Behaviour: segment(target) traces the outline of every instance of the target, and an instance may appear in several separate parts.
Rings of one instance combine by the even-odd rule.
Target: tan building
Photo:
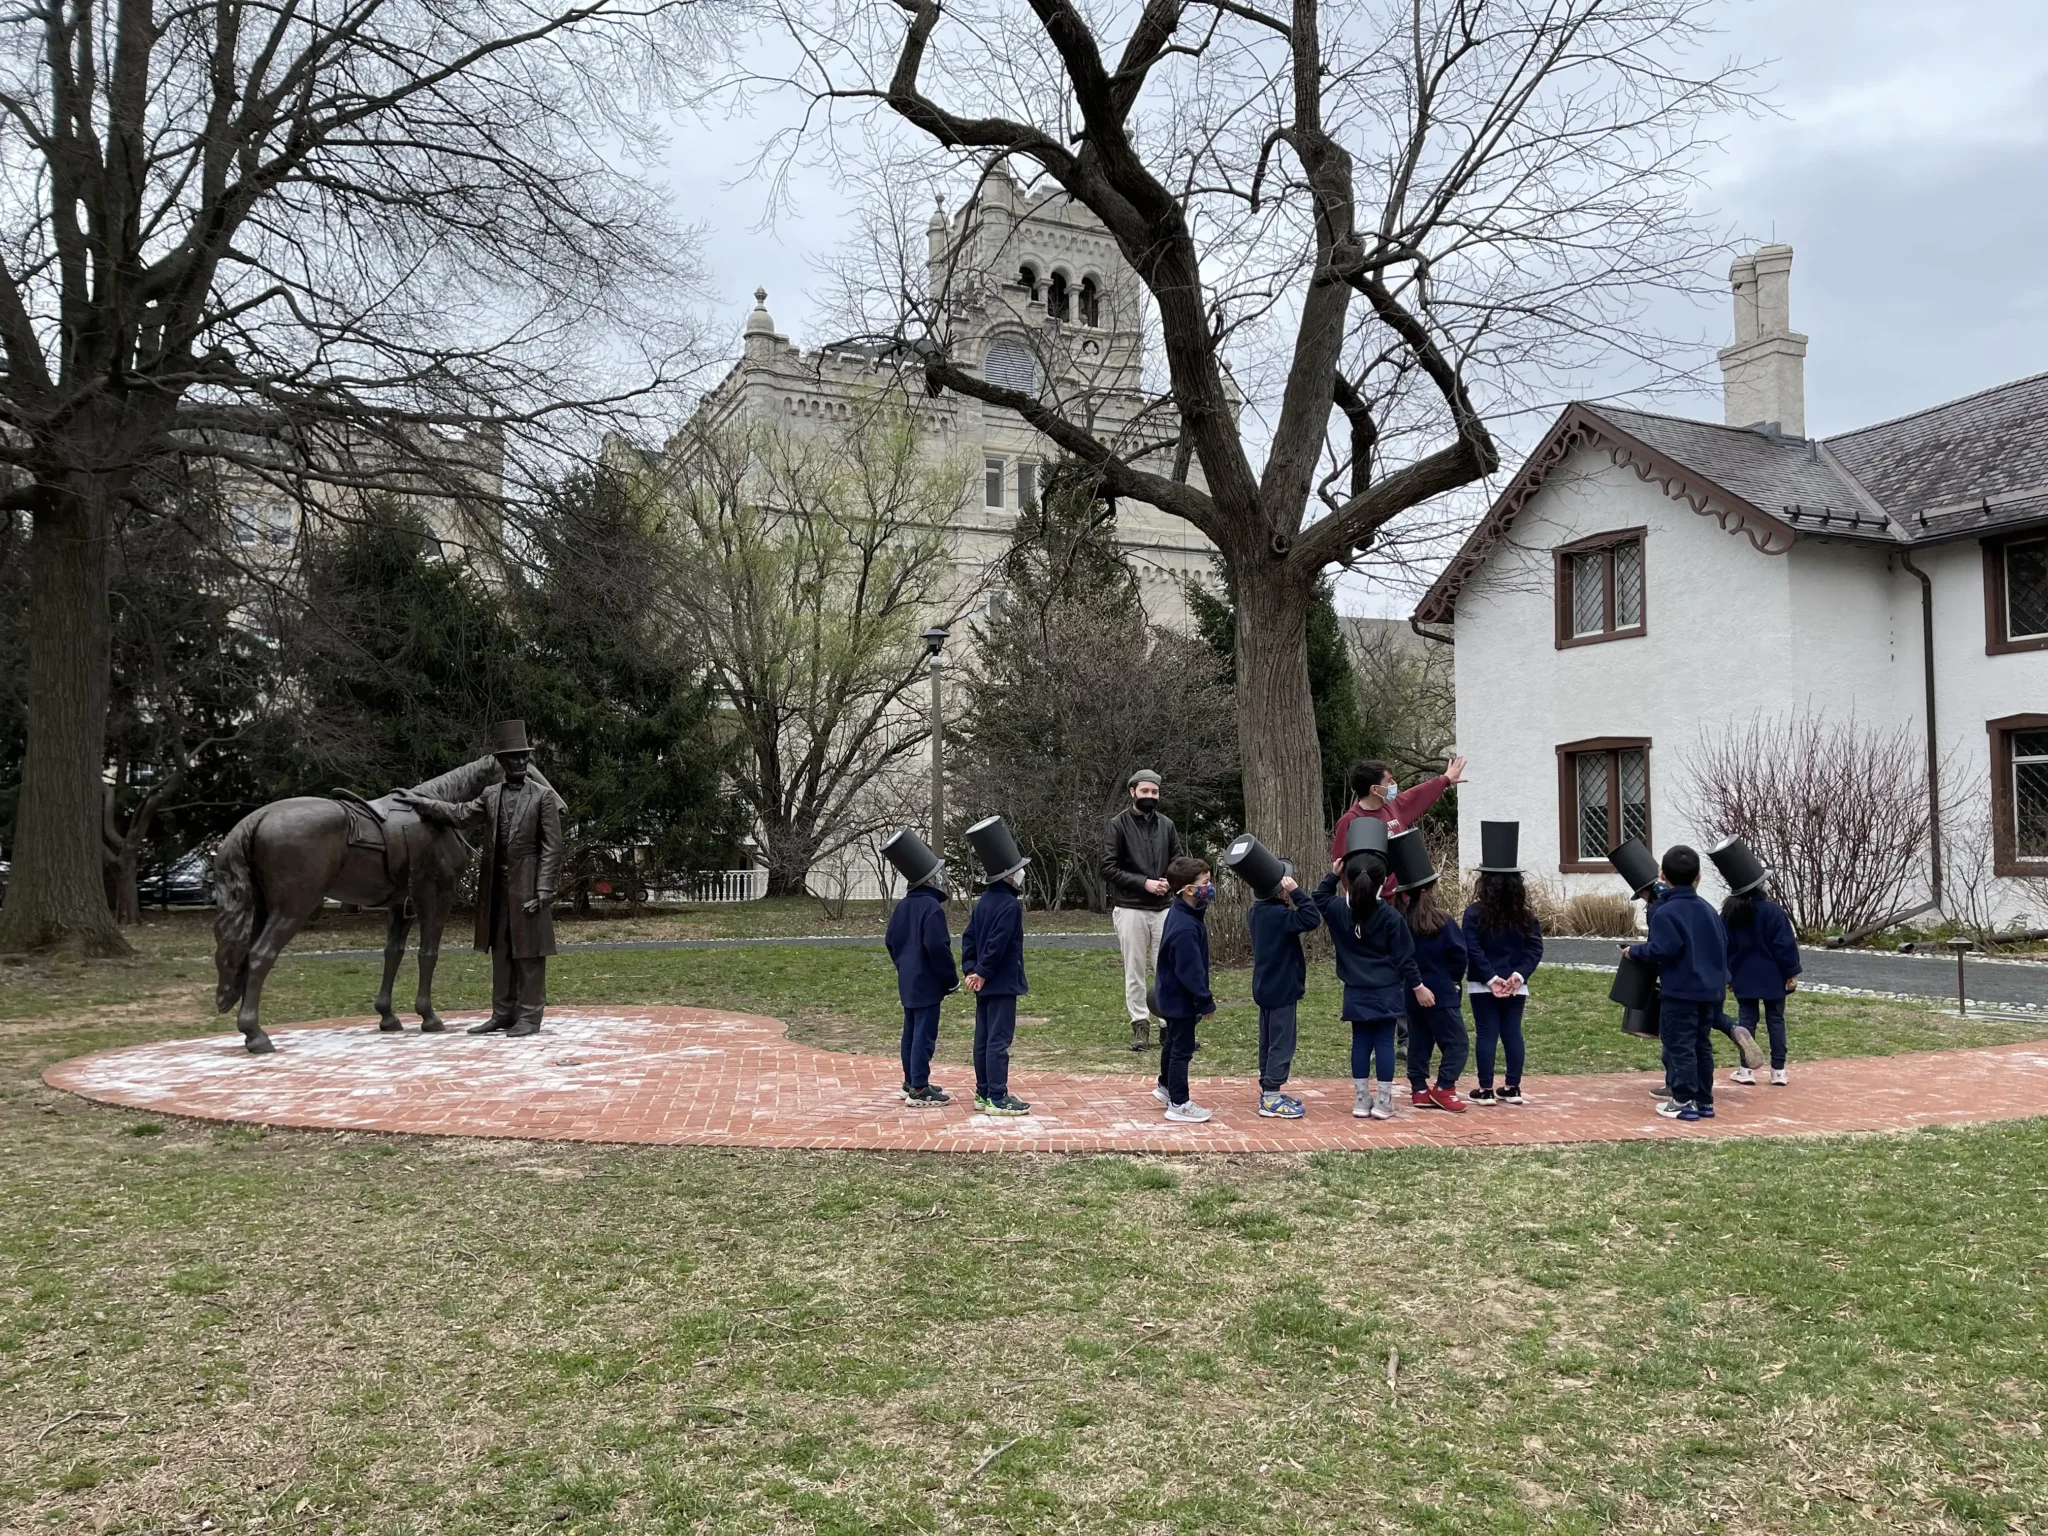
[[[1026,197],[1005,172],[991,175],[978,199],[950,216],[935,209],[928,231],[929,292],[956,358],[997,384],[1037,394],[1160,474],[1174,472],[1172,413],[1146,385],[1140,283],[1098,220],[1063,194]],[[1014,412],[960,396],[928,397],[914,362],[906,369],[894,349],[844,342],[806,351],[778,332],[759,289],[745,326],[743,355],[700,406],[700,420],[713,426],[740,421],[825,427],[845,420],[878,391],[895,391],[932,426],[934,452],[961,456],[977,469],[956,519],[962,568],[983,569],[1006,549],[1018,509],[1035,498],[1043,466],[1056,455],[1052,444]],[[1183,585],[1212,571],[1214,549],[1189,523],[1127,499],[1117,507],[1117,534],[1139,574],[1148,614],[1157,622],[1183,627],[1190,623]],[[1186,476],[1200,485],[1199,464],[1190,464]]]

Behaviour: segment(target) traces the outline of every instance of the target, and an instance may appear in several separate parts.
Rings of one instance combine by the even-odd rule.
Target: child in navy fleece
[[[898,973],[900,1001],[905,1012],[900,1051],[904,1076],[903,1099],[909,1105],[934,1108],[949,1103],[949,1095],[929,1083],[929,1069],[938,1036],[941,1000],[959,986],[944,909],[946,894],[937,873],[910,890],[891,912],[884,943]]]
[[[973,1047],[977,1111],[994,1115],[1017,1116],[1029,1114],[1030,1105],[1009,1093],[1008,1075],[1010,1051],[1016,1025],[1017,997],[1028,992],[1023,963],[1023,921],[1019,889],[1025,873],[1020,869],[989,884],[978,900],[962,937],[962,958],[966,984],[976,997],[976,1017]]]
[[[1297,1006],[1305,991],[1306,966],[1300,937],[1320,925],[1321,915],[1314,901],[1288,874],[1273,895],[1254,902],[1247,914],[1253,961],[1252,994],[1259,1011],[1260,1116],[1270,1118],[1301,1118],[1304,1112],[1302,1101],[1281,1092],[1288,1080],[1297,1042]]]
[[[1319,886],[1315,896],[1331,935],[1337,972],[1344,985],[1343,1017],[1352,1024],[1352,1073],[1354,1085],[1354,1118],[1392,1119],[1396,1020],[1405,1014],[1409,998],[1432,1008],[1437,1000],[1422,981],[1409,928],[1402,916],[1379,896],[1389,871],[1386,855],[1368,851],[1337,862]]]
[[[1411,1089],[1411,1107],[1464,1112],[1467,1106],[1454,1090],[1470,1051],[1459,1002],[1467,968],[1467,952],[1462,930],[1442,909],[1434,882],[1417,889],[1397,892],[1394,902],[1405,918],[1414,943],[1417,963],[1423,984],[1437,1001],[1428,1008],[1412,997],[1408,1001],[1408,1070]],[[1438,1077],[1434,1088],[1428,1081],[1432,1050],[1440,1053]]]
[[[1530,978],[1543,957],[1542,927],[1528,905],[1524,876],[1511,871],[1482,872],[1463,920],[1468,959],[1467,984],[1477,1039],[1477,1085],[1470,1102],[1484,1105],[1525,1103],[1520,1087],[1525,1064],[1523,1024]],[[1503,1047],[1506,1077],[1499,1093],[1494,1090],[1495,1046]]]
[[[1701,860],[1695,849],[1675,844],[1663,857],[1660,870],[1671,889],[1651,909],[1647,942],[1623,947],[1625,955],[1658,965],[1661,994],[1660,1040],[1664,1048],[1667,1082],[1673,1098],[1658,1107],[1659,1115],[1689,1122],[1714,1117],[1712,1037],[1715,1019],[1722,1010],[1728,979],[1726,931],[1718,913],[1697,894]]]
[[[1160,1073],[1155,1095],[1165,1106],[1166,1119],[1197,1124],[1211,1119],[1211,1111],[1192,1102],[1188,1085],[1188,1066],[1195,1048],[1197,1022],[1216,1011],[1209,980],[1209,944],[1204,913],[1215,892],[1209,864],[1185,854],[1170,861],[1165,877],[1175,894],[1164,925],[1156,970],[1155,989],[1163,1022]]]
[[[1720,910],[1727,933],[1730,982],[1738,1003],[1738,1024],[1753,1036],[1761,1014],[1769,1033],[1771,1083],[1782,1086],[1787,1084],[1787,1047],[1785,1023],[1785,996],[1797,989],[1801,965],[1796,936],[1785,909],[1761,890],[1729,896]],[[1737,1067],[1732,1080],[1745,1085],[1755,1083],[1754,1071],[1746,1063]]]

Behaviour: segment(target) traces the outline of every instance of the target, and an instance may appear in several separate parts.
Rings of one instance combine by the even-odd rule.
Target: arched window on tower
[[[1099,327],[1101,323],[1100,291],[1094,277],[1085,277],[1081,283],[1079,295],[1079,319],[1082,324],[1089,327]]]
[[[1021,267],[1018,279],[1019,285],[1025,289],[1030,300],[1035,302],[1039,297],[1039,277],[1036,268],[1027,264]]]
[[[1069,320],[1069,293],[1068,280],[1064,274],[1055,271],[1048,280],[1046,305],[1048,318],[1058,321]]]

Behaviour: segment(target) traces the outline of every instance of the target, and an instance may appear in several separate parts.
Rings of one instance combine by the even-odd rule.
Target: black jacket
[[[1155,895],[1144,889],[1146,880],[1165,877],[1169,863],[1183,851],[1174,823],[1165,814],[1156,812],[1149,818],[1141,818],[1133,808],[1127,808],[1109,821],[1105,832],[1101,870],[1111,905],[1153,911],[1165,910],[1173,900],[1174,892]]]

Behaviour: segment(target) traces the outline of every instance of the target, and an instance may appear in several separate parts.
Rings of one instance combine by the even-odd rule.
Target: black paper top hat
[[[1708,856],[1733,894],[1741,894],[1761,886],[1772,874],[1740,837],[1731,836],[1710,850]]]
[[[1639,896],[1660,879],[1659,863],[1640,837],[1629,838],[1609,852],[1609,861],[1628,885],[1632,896]]]
[[[1654,964],[1623,955],[1610,988],[1610,999],[1631,1011],[1646,1012],[1652,1008],[1658,997],[1658,971]]]
[[[1228,847],[1220,858],[1223,866],[1244,881],[1259,899],[1269,899],[1278,892],[1282,879],[1294,873],[1291,863],[1274,855],[1251,833],[1242,833]]]
[[[1420,828],[1411,828],[1392,837],[1389,843],[1390,868],[1399,891],[1411,891],[1428,885],[1440,879],[1440,873],[1433,867]]]
[[[905,879],[908,886],[913,888],[923,883],[941,867],[941,859],[913,829],[904,827],[899,829],[882,845],[881,853]]]
[[[1351,820],[1347,828],[1343,856],[1347,860],[1356,855],[1372,852],[1387,854],[1389,847],[1389,833],[1385,823],[1374,817],[1361,815]]]
[[[492,727],[489,736],[489,750],[492,755],[531,751],[523,720],[514,719],[499,722]]]
[[[1009,828],[999,815],[988,817],[968,828],[965,834],[978,863],[983,867],[986,883],[993,883],[1025,867],[1030,862],[1022,854]]]
[[[1482,821],[1480,825],[1481,835],[1481,857],[1478,868],[1481,873],[1522,873],[1518,862],[1519,844],[1519,822]]]

